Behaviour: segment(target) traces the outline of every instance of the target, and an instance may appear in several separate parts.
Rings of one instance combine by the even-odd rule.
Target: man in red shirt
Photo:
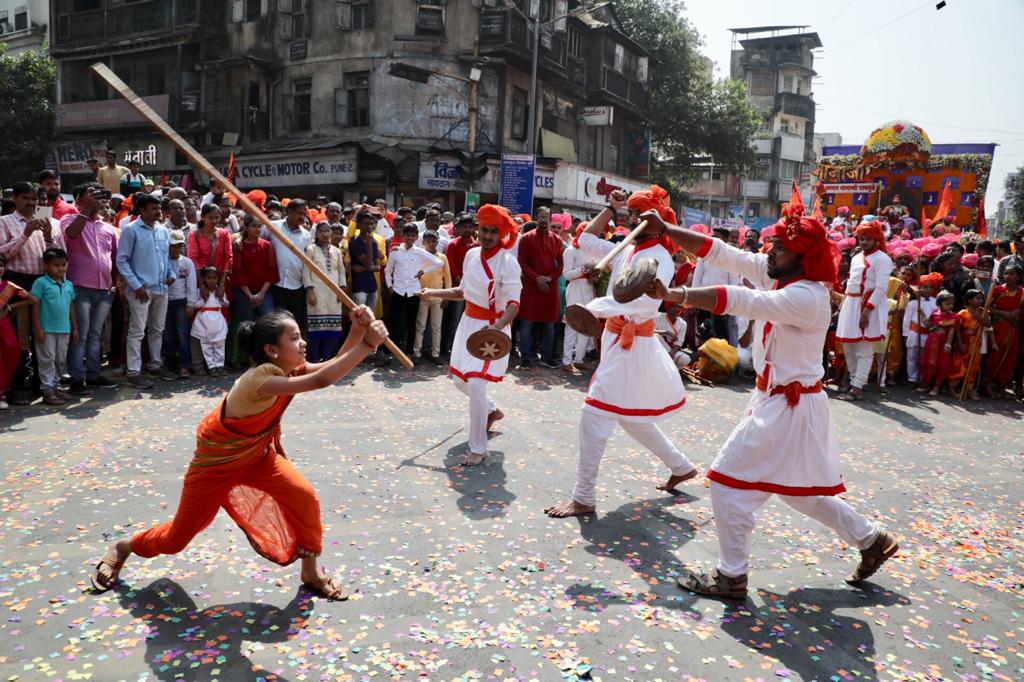
[[[541,326],[541,365],[554,369],[560,368],[560,358],[556,357],[554,347],[554,325],[558,321],[560,312],[560,292],[558,283],[562,272],[564,246],[560,238],[550,230],[550,208],[542,207],[536,210],[537,227],[520,238],[518,256],[522,272],[523,286],[519,316],[521,322],[519,344],[523,369],[531,369],[533,358],[533,335],[534,323]]]
[[[460,286],[463,273],[463,265],[466,254],[469,250],[479,245],[476,235],[476,224],[475,215],[468,213],[459,215],[453,226],[453,238],[448,244],[444,254],[448,260],[453,287]],[[443,333],[442,346],[443,352],[450,354],[452,349],[452,344],[456,330],[465,308],[465,301],[447,301],[443,323]]]
[[[47,195],[47,204],[52,208],[52,218],[59,223],[64,216],[70,214],[75,214],[78,212],[75,206],[66,202],[61,196],[61,183],[58,175],[55,171],[47,169],[42,171],[37,179]]]

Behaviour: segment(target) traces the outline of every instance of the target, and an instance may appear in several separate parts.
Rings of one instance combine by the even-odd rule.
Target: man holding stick
[[[820,356],[831,315],[828,287],[836,278],[839,255],[820,221],[802,216],[802,207],[785,207],[769,254],[751,254],[695,232],[666,225],[654,210],[644,214],[652,234],[664,234],[684,249],[752,282],[757,289],[732,286],[667,289],[662,281],[654,282],[653,297],[722,314],[733,314],[755,320],[753,357],[758,383],[745,415],[721,449],[708,474],[720,551],[718,566],[709,573],[696,571],[677,579],[682,588],[704,595],[742,599],[746,597],[750,542],[756,511],[775,493],[789,506],[834,530],[844,541],[861,549],[861,561],[846,581],[853,585],[873,575],[899,548],[897,540],[836,496],[846,490],[839,472],[838,444],[821,380],[823,371]]]
[[[668,439],[656,424],[674,414],[685,404],[685,391],[679,370],[655,334],[655,319],[659,314],[660,301],[647,296],[622,304],[609,295],[593,301],[586,306],[596,317],[605,319],[600,363],[590,384],[579,424],[579,455],[576,484],[571,499],[544,509],[547,515],[559,518],[593,513],[596,507],[596,483],[600,464],[608,440],[616,425],[657,456],[671,470],[668,480],[658,490],[673,491],[679,483],[697,477],[697,469]],[[600,260],[616,247],[602,238],[608,223],[619,209],[628,207],[633,214],[649,209],[660,218],[675,222],[675,214],[668,205],[668,194],[661,188],[653,185],[650,191],[636,193],[627,200],[624,192],[614,191],[609,196],[609,204],[588,226],[579,239],[579,247],[589,259]],[[657,279],[664,286],[671,282],[676,268],[668,249],[669,242],[658,233],[645,231],[613,260],[611,278],[613,282],[633,258],[651,258],[657,262]]]

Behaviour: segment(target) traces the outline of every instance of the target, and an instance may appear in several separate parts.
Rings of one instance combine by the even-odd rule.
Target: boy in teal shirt
[[[65,277],[68,259],[65,250],[58,248],[47,248],[43,255],[45,274],[37,279],[30,290],[40,303],[33,307],[32,318],[34,328],[35,350],[37,357],[44,405],[61,405],[71,399],[70,395],[59,388],[58,381],[65,370],[69,344],[78,341],[78,327],[72,302],[75,296],[74,287]]]

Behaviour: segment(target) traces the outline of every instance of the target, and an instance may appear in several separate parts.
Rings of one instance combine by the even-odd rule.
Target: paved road
[[[763,508],[755,536],[750,599],[739,605],[695,598],[675,587],[673,579],[685,564],[713,562],[716,548],[708,491],[699,481],[675,497],[657,492],[661,465],[620,433],[614,436],[603,464],[598,516],[581,520],[547,520],[540,509],[571,491],[575,464],[575,431],[584,382],[546,371],[513,375],[494,391],[507,416],[488,464],[472,470],[455,465],[465,449],[465,403],[435,368],[410,374],[361,372],[334,388],[294,400],[284,424],[286,449],[320,494],[325,523],[325,563],[356,593],[346,604],[313,600],[297,588],[297,569],[282,569],[259,558],[224,514],[182,555],[129,563],[118,591],[95,597],[86,591],[89,568],[109,540],[171,517],[200,417],[213,406],[229,382],[159,384],[150,398],[126,389],[58,411],[18,410],[0,415],[0,450],[4,471],[0,541],[0,674],[4,680],[223,680],[448,679],[758,680],[1024,679],[1024,520],[1021,413],[1009,405],[957,405],[900,393],[888,403],[832,404],[843,447],[848,499],[906,537],[901,555],[862,591],[842,583],[857,553],[775,501]],[[746,387],[693,388],[685,411],[666,425],[671,437],[699,464],[705,467],[744,409]]]

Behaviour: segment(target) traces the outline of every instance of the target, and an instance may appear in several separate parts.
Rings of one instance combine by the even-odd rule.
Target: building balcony
[[[126,42],[149,36],[167,37],[177,34],[190,34],[200,30],[223,33],[225,26],[224,3],[199,0],[147,0],[128,4],[114,5],[98,10],[58,14],[53,23],[53,51],[58,54],[64,50]]]
[[[534,43],[533,22],[515,7],[504,10],[491,11],[485,10],[480,13],[480,52],[484,55],[502,56],[524,67],[528,67],[532,58]],[[538,66],[549,74],[564,78],[568,77],[568,62],[567,47],[564,33],[557,33],[543,28],[540,35],[540,48]]]
[[[602,66],[591,71],[586,90],[589,102],[597,101],[604,102],[626,108],[636,114],[645,116],[649,108],[650,100],[650,95],[645,85],[632,80],[626,76],[606,66]]]
[[[787,92],[781,92],[775,95],[773,112],[796,116],[810,120],[815,119],[815,102],[811,97]]]
[[[777,68],[781,66],[795,66],[813,72],[813,54],[808,51],[797,52],[788,50],[770,50],[747,50],[741,59],[741,64],[749,69],[764,68]]]
[[[269,117],[267,112],[237,107],[239,108],[208,109],[198,116],[199,122],[192,125],[210,133],[216,144],[225,133],[234,133],[239,135],[237,144],[266,141],[270,139]]]

